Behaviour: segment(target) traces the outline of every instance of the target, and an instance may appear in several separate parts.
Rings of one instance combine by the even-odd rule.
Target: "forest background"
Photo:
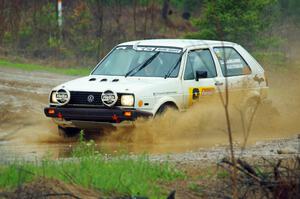
[[[57,7],[59,3],[55,0],[0,0],[0,55],[1,59],[39,63],[64,67],[93,67],[112,47],[121,42],[132,40],[160,38],[179,38],[225,40],[239,43],[250,51],[260,62],[281,66],[285,63],[297,59],[300,49],[296,48],[300,45],[299,37],[300,33],[300,0],[294,0],[157,0],[62,0],[62,25],[59,24]]]

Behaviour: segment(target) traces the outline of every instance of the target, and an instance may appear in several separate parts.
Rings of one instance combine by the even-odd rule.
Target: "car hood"
[[[174,86],[169,85],[177,85],[173,83],[178,80],[175,78],[171,78],[163,79],[165,78],[147,77],[123,77],[117,76],[119,77],[113,76],[97,76],[91,75],[84,77],[80,78],[67,82],[56,87],[52,90],[57,90],[61,88],[66,89],[70,91],[77,91],[98,92],[102,92],[108,90],[110,90],[121,93],[136,93],[140,92],[144,93],[146,90],[148,94],[149,91],[158,92],[164,87],[163,91],[174,91]],[[162,86],[167,85],[169,86]]]

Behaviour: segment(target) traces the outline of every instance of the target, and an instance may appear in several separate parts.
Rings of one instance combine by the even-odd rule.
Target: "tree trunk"
[[[145,8],[144,17],[144,29],[143,33],[145,34],[143,34],[145,39],[147,36],[147,30],[148,16],[148,8],[149,4],[147,4]]]
[[[151,30],[150,32],[151,36],[152,37],[154,33],[154,28],[155,22],[154,24],[155,16],[155,12],[154,14],[155,8],[155,0],[152,0],[151,3],[151,11],[150,9],[151,16],[151,20],[150,24]]]
[[[6,4],[6,0],[0,0],[0,25],[1,23],[0,28],[0,46],[2,43],[3,39],[7,26],[6,22],[7,20],[6,21],[5,10],[7,5]]]
[[[191,16],[191,13],[189,4],[188,0],[185,0],[184,3],[184,9],[182,14],[182,18],[186,20],[189,20]]]
[[[102,56],[103,34],[103,20],[104,16],[103,9],[104,11],[103,6],[104,6],[102,1],[98,0],[96,4],[97,8],[96,17],[97,31],[96,36],[97,34],[97,39],[98,43],[97,48],[97,55],[96,59],[99,59],[99,55],[100,57]]]
[[[169,5],[169,0],[164,0],[162,9],[162,13],[161,14],[163,19],[166,20],[168,19]]]
[[[133,0],[133,26],[135,39],[137,37],[137,33],[136,22],[136,13],[137,1],[135,0]]]

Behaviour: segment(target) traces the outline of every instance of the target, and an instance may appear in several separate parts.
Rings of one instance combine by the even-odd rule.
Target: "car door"
[[[208,48],[200,48],[196,49],[188,50],[185,67],[182,78],[182,83],[184,98],[185,108],[187,108],[196,102],[201,101],[205,101],[208,99],[210,100],[212,96],[216,96],[219,90],[223,90],[224,81],[224,77],[217,74],[221,73],[217,70],[215,62],[216,59],[214,59],[210,49]],[[197,79],[197,72],[204,75]],[[207,74],[205,77],[205,73]]]
[[[213,48],[213,50],[218,59],[219,64],[223,75],[228,81],[228,85],[229,93],[231,100],[234,103],[239,103],[240,100],[242,100],[246,93],[247,95],[247,90],[251,87],[249,79],[250,76],[251,78],[252,71],[250,67],[245,60],[235,48],[231,46],[218,46]]]

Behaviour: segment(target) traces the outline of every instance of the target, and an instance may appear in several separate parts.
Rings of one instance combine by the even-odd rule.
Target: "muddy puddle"
[[[15,70],[0,68],[0,115],[0,162],[16,159],[34,160],[43,157],[57,158],[70,156],[77,143],[77,139],[63,139],[56,135],[56,127],[43,113],[43,108],[47,103],[49,90],[57,84],[71,79],[71,77],[61,76],[46,73],[22,72]],[[226,123],[221,102],[210,106],[195,105],[191,110],[183,113],[178,113],[170,111],[165,115],[151,120],[138,120],[135,124],[135,128],[123,128],[108,132],[101,132],[85,137],[94,140],[103,153],[115,154],[123,151],[136,154],[147,152],[153,154],[176,153],[200,150],[204,148],[213,147],[227,144]],[[300,133],[300,125],[298,121],[300,117],[300,90],[298,86],[300,82],[299,73],[299,65],[288,70],[270,70],[268,73],[270,89],[269,94],[270,103],[259,106],[254,118],[250,133],[247,138],[244,133],[239,110],[235,107],[231,107],[230,112],[235,143],[242,145],[246,143],[250,145],[258,141],[289,137]],[[33,76],[37,76],[41,79],[37,82]]]

